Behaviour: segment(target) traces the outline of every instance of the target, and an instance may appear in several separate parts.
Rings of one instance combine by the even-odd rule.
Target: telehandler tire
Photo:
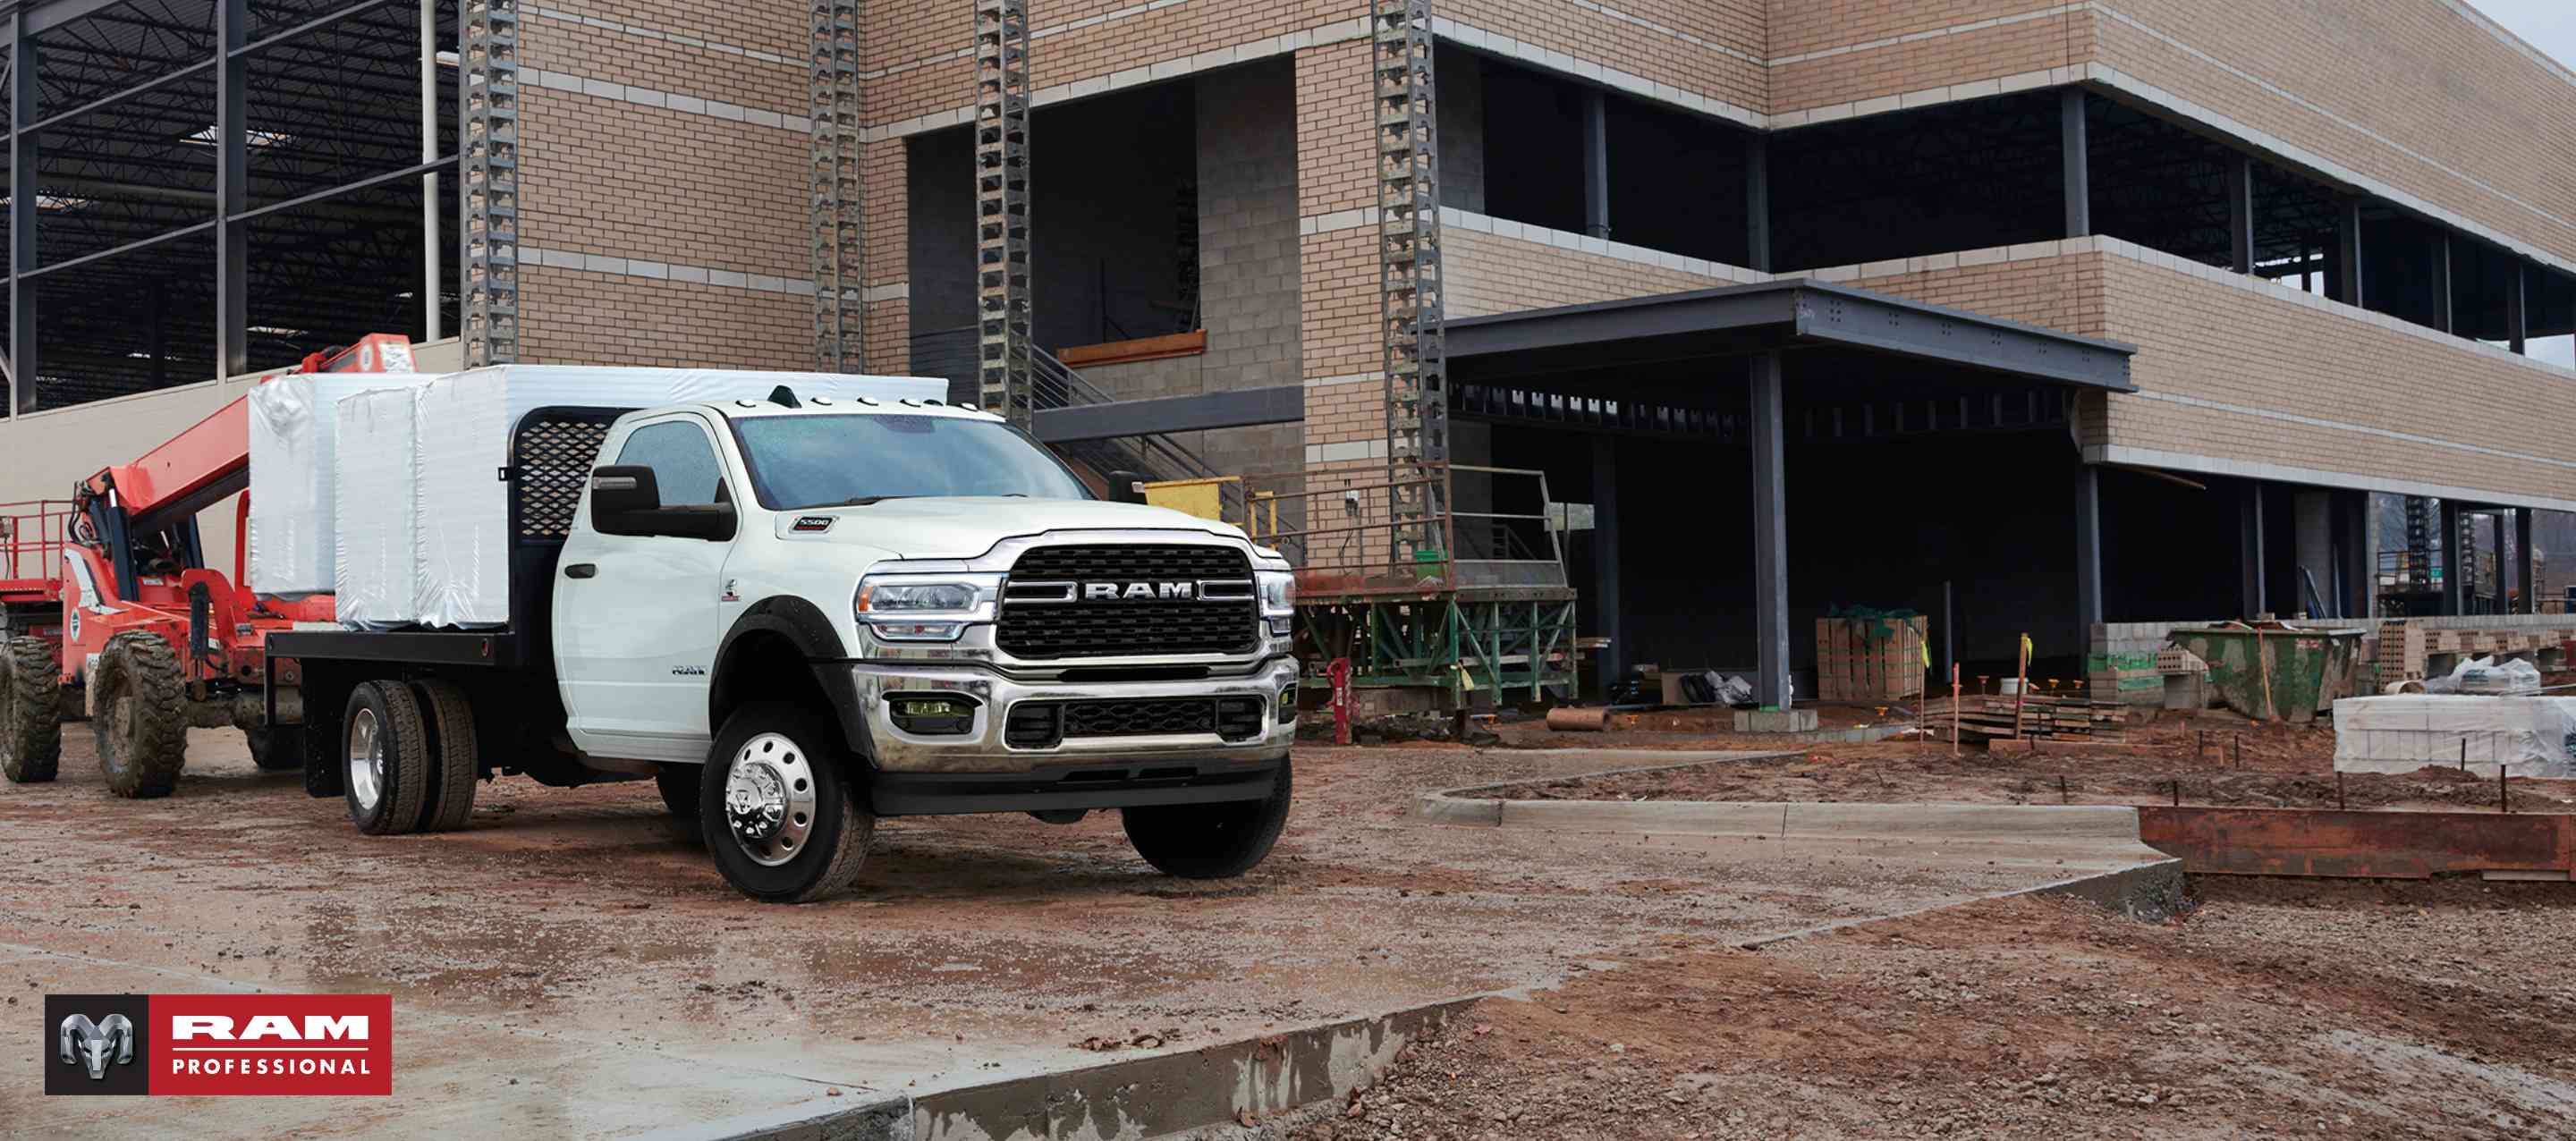
[[[185,683],[178,655],[165,639],[148,631],[131,630],[112,636],[101,653],[92,685],[97,716],[92,723],[101,770],[111,791],[122,797],[141,799],[167,796],[175,788],[184,766],[188,720],[185,704]]]
[[[60,750],[61,684],[51,645],[34,637],[9,638],[0,650],[0,773],[13,783],[38,783],[52,781],[57,775]]]

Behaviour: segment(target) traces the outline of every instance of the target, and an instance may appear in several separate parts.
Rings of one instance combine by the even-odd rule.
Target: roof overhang
[[[1805,279],[1652,296],[1449,321],[1443,342],[1450,361],[1513,356],[1508,372],[1533,372],[1816,348],[1858,350],[2015,379],[2044,381],[2116,392],[2137,391],[2128,374],[2136,347]]]

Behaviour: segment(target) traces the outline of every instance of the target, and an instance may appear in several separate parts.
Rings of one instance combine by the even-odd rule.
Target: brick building
[[[2576,189],[2561,160],[2576,142],[2576,76],[2456,0],[2286,1],[1438,0],[1429,11],[1440,275],[1459,356],[1445,397],[1451,461],[1548,473],[1549,505],[1497,482],[1453,489],[1459,507],[1604,521],[1563,530],[1583,631],[1613,640],[1604,663],[1787,667],[1747,611],[1789,628],[1834,606],[1948,608],[1958,656],[1992,661],[2030,630],[2048,655],[2081,656],[2090,623],[2312,610],[2363,615],[2391,591],[2383,554],[2455,549],[2472,516],[2576,511]],[[81,424],[179,418],[239,390],[219,382],[368,330],[467,336],[456,358],[833,368],[945,376],[974,400],[980,359],[977,1],[551,0],[546,5],[238,5],[225,0],[21,0],[6,6],[13,78],[14,420],[0,434],[15,463],[0,499],[47,492],[111,457],[66,452]],[[1310,532],[1378,511],[1329,491],[1384,480],[1389,466],[1376,37],[1364,0],[1026,0],[1028,339],[1047,356],[1040,433],[1095,461],[1187,458],[1221,474],[1284,473]],[[1700,310],[1623,302],[1800,281],[1838,287],[1858,310],[2010,354],[2119,352],[2123,379],[2079,385],[2043,366],[1684,337],[1659,322]],[[2509,604],[2514,558],[2440,579],[2450,611]],[[1525,359],[1465,344],[1512,345],[1567,306],[1603,327]],[[1532,413],[1596,399],[1674,414],[1654,425]],[[2417,498],[2421,534],[2392,536],[2372,496]]]

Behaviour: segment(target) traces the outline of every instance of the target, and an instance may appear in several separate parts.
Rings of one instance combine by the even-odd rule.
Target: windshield
[[[995,421],[944,416],[851,414],[759,417],[733,420],[759,503],[769,510],[792,510],[901,497],[948,496],[1018,496],[1041,499],[1090,499],[1089,492],[1062,464],[1022,432]]]

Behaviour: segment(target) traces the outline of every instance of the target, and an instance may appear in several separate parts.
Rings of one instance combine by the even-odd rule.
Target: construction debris
[[[2119,702],[2096,701],[2086,698],[2032,694],[2019,696],[1969,695],[1958,699],[1955,718],[1962,740],[2065,738],[2103,742],[2126,741],[2127,707]],[[1937,728],[1949,725],[1954,719],[1950,700],[1930,702],[1922,716],[1926,724]]]

